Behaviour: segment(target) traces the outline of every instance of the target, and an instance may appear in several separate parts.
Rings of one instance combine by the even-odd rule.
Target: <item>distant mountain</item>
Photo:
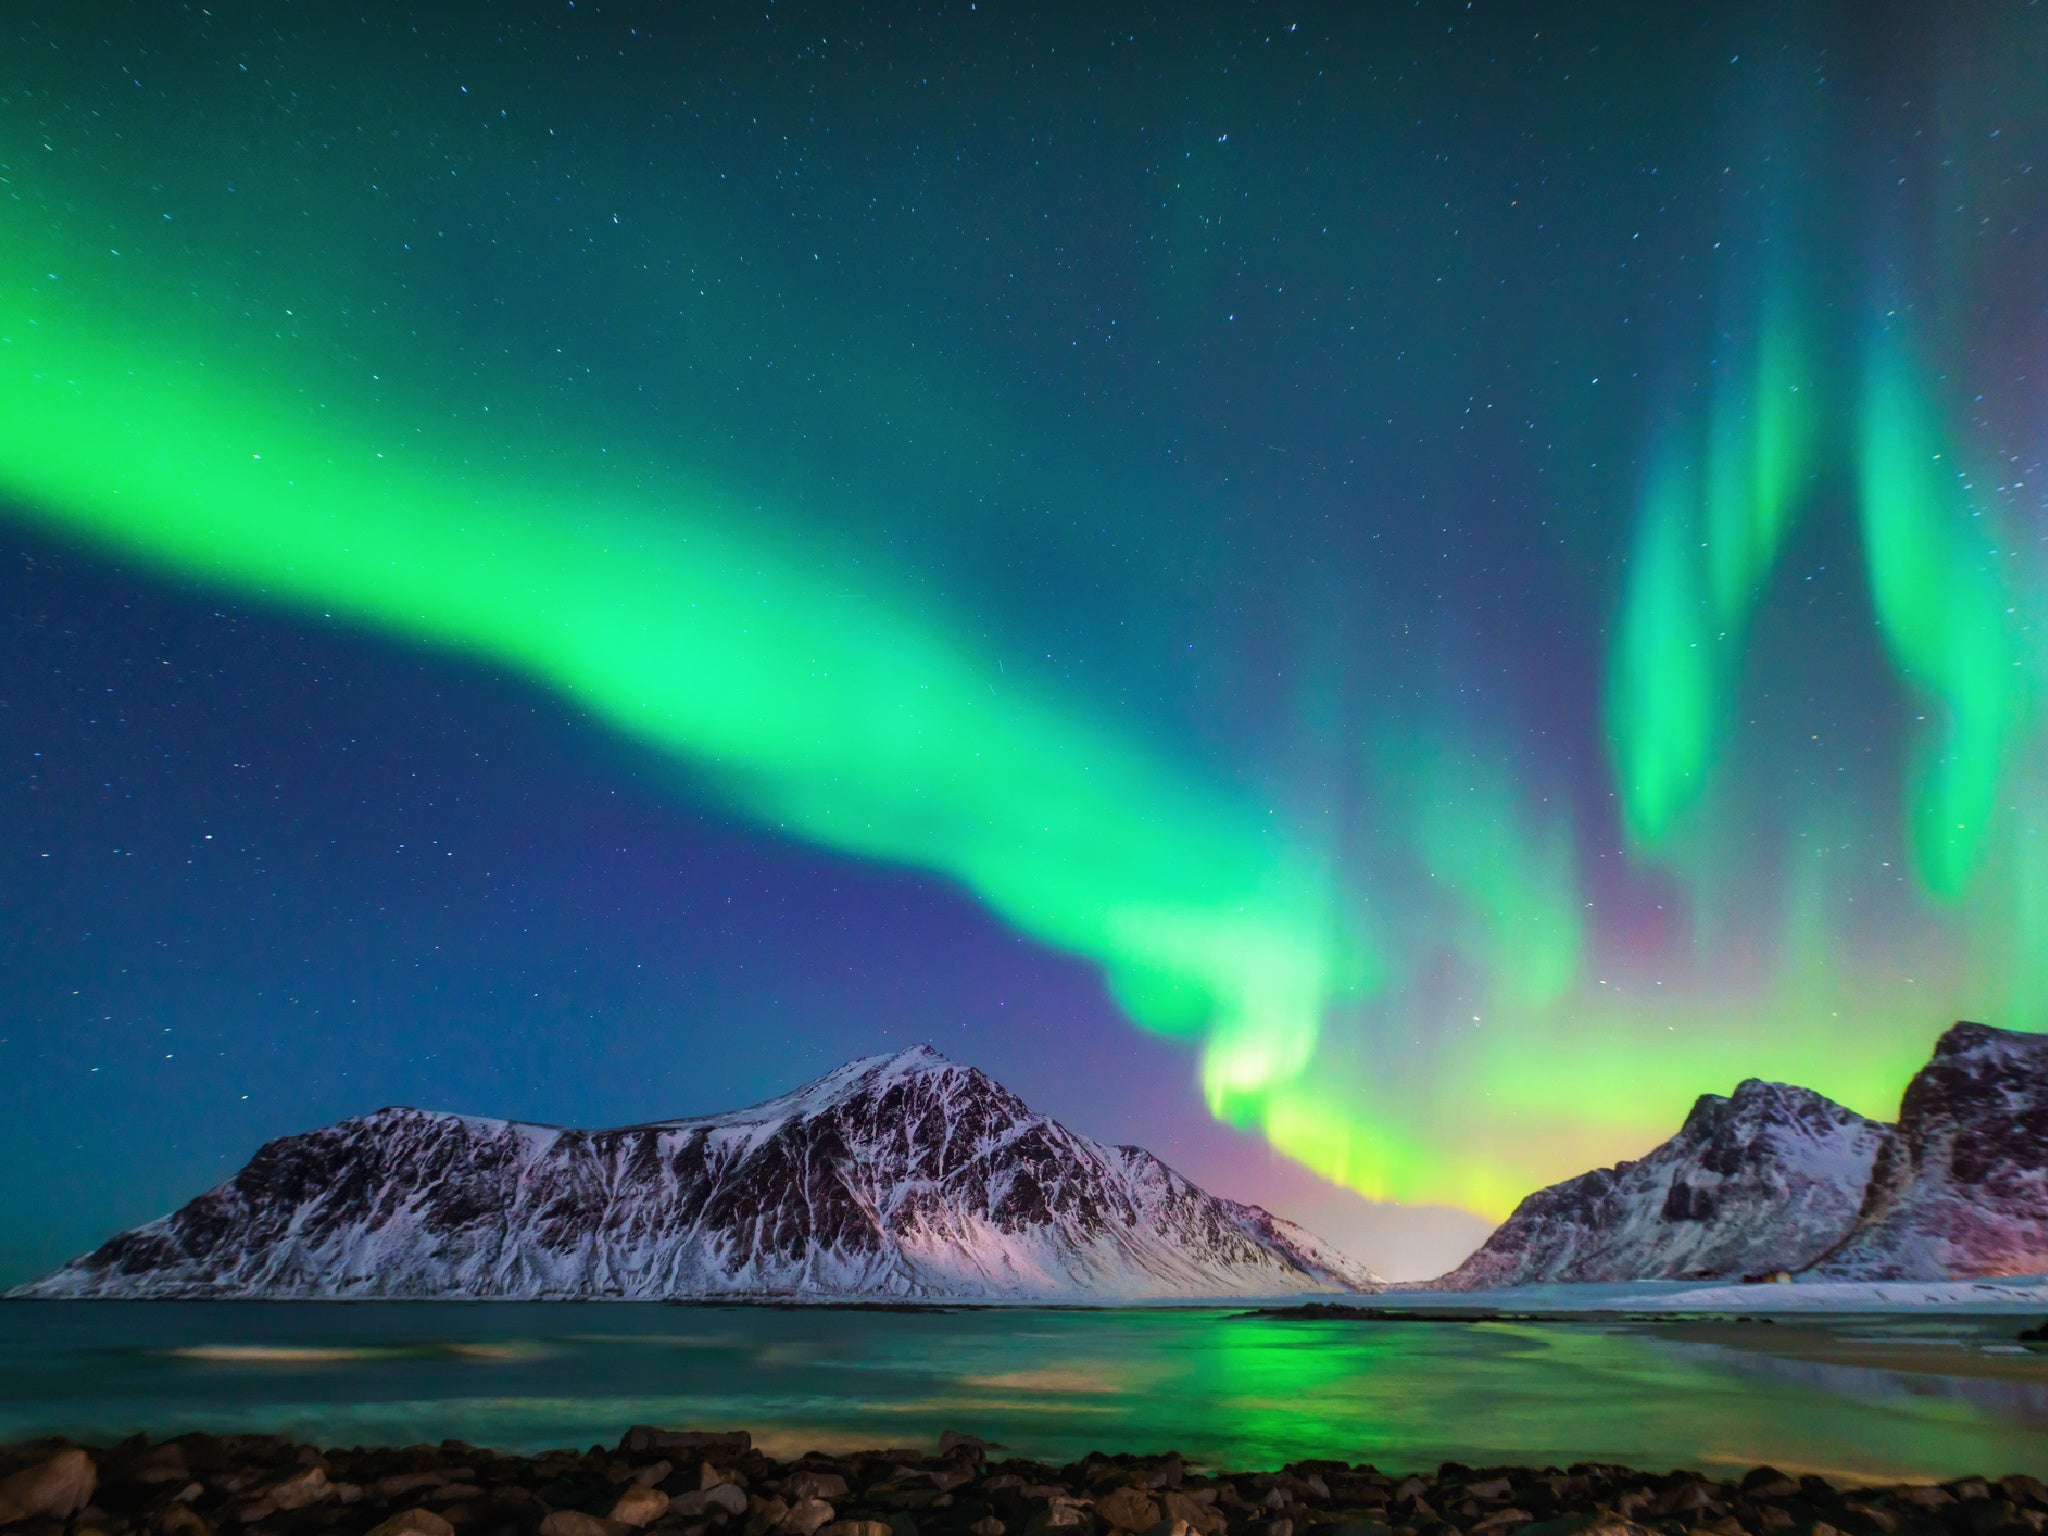
[[[1642,1159],[1594,1171],[1529,1195],[1471,1258],[1431,1285],[1448,1290],[1477,1290],[1548,1281],[1607,1281],[1707,1277],[1803,1268],[1842,1241],[1852,1230],[1874,1163],[1893,1139],[1891,1130],[1804,1088],[1749,1079],[1731,1096],[1700,1096],[1679,1132]]]
[[[130,1231],[15,1294],[48,1297],[703,1297],[1111,1299],[1264,1295],[1378,1288],[1378,1278],[1289,1221],[1206,1193],[1141,1148],[1097,1144],[1036,1113],[989,1077],[922,1046],[850,1063],[791,1094],[743,1111],[596,1132],[395,1107],[266,1144],[235,1177],[171,1215]]]
[[[2048,1036],[2014,1033],[1964,1021],[1947,1031],[1904,1095],[1897,1126],[1870,1121],[1806,1089],[1750,1080],[1730,1098],[1702,1096],[1677,1135],[1640,1160],[1589,1173],[1530,1195],[1472,1257],[1428,1288],[1467,1291],[1549,1281],[1613,1282],[1791,1272],[1832,1279],[1941,1280],[2048,1272]]]
[[[1917,1280],[2048,1272],[2048,1036],[2005,1031],[1961,1022],[1942,1035],[1931,1061],[1916,1074],[1903,1098],[1897,1131],[1878,1158],[1853,1232],[1817,1265],[1817,1272],[1832,1278]]]

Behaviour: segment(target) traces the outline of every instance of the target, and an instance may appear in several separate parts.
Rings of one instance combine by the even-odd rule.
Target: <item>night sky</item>
[[[851,1057],[929,1039],[1090,1136],[1142,1142],[1218,1192],[1270,1202],[1396,1276],[1448,1268],[1528,1189],[1654,1145],[1697,1096],[1753,1075],[1798,1081],[1881,1116],[1950,1019],[2048,1028],[2048,90],[2048,7],[1451,5],[1122,7],[568,4],[23,3],[0,15],[0,1282],[27,1277],[225,1177],[264,1139],[393,1103],[593,1126],[753,1102]]]

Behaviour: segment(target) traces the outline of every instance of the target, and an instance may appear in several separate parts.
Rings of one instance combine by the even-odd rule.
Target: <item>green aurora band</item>
[[[1403,856],[1436,895],[1416,922],[1477,987],[1471,1044],[1439,1047],[1428,1074],[1359,1082],[1354,1066],[1405,1033],[1427,961],[1393,952],[1319,846],[1216,782],[1189,773],[1081,708],[1019,690],[980,652],[872,581],[856,589],[751,526],[742,511],[697,488],[636,484],[622,467],[476,469],[491,456],[418,446],[373,417],[351,422],[197,346],[175,346],[71,303],[18,261],[0,291],[0,488],[26,516],[190,578],[517,669],[688,765],[743,814],[821,846],[947,876],[1024,934],[1097,963],[1120,1006],[1143,1028],[1198,1039],[1210,1109],[1323,1175],[1370,1196],[1505,1212],[1539,1171],[1564,1173],[1659,1132],[1700,1083],[1769,1069],[1881,1114],[1918,1050],[1918,1020],[1847,1059],[1811,1030],[1727,1031],[1720,1022],[1757,999],[1656,1000],[1668,1037],[1645,1037],[1636,990],[1589,991],[1581,882],[1569,815],[1531,802],[1498,752],[1423,729],[1414,755],[1386,772]],[[1640,525],[1608,696],[1618,775],[1633,837],[1685,864],[1671,831],[1708,788],[1742,632],[1795,508],[1812,432],[1783,337],[1761,348],[1750,383],[1713,412],[1701,476],[1676,452],[1657,458]],[[1895,360],[1879,359],[1866,412],[1890,424],[1864,443],[1874,598],[1902,670],[1949,708],[1950,729],[1930,753],[1914,827],[1931,890],[1957,898],[1985,844],[1940,829],[1979,820],[2019,721],[2018,668],[1960,512],[1898,422],[1923,420]],[[1817,889],[1765,983],[1769,1017],[1807,1018],[1846,1001]],[[1493,1110],[1450,1146],[1442,1132],[1476,1091]],[[2036,946],[2012,940],[2014,973],[2043,974]],[[2039,900],[2048,878],[2032,866],[2015,874]],[[1983,634],[1955,650],[1965,618]]]
[[[820,519],[646,471],[672,448],[601,453],[592,420],[501,362],[506,428],[464,436],[437,393],[460,387],[460,368],[439,365],[428,304],[367,320],[385,285],[342,270],[328,319],[281,337],[284,295],[319,282],[346,218],[306,232],[270,289],[217,274],[265,223],[238,208],[184,254],[139,248],[171,236],[88,202],[94,173],[57,170],[0,242],[0,492],[16,515],[183,578],[478,659],[536,681],[674,760],[732,809],[795,838],[950,879],[1023,935],[1091,961],[1137,1025],[1198,1042],[1206,1103],[1315,1171],[1369,1196],[1503,1213],[1534,1184],[1639,1151],[1668,1132],[1694,1096],[1755,1074],[1804,1082],[1866,1113],[1884,1115],[1951,1007],[2024,1028],[2048,1022],[2048,805],[2030,600],[2041,573],[2018,571],[1923,363],[1889,331],[1870,341],[1857,395],[1821,399],[1831,349],[1820,302],[1772,282],[1721,362],[1702,369],[1703,407],[1650,435],[1600,699],[1620,835],[1525,771],[1506,735],[1430,704],[1370,725],[1368,856],[1256,786],[1204,771],[1102,708],[1018,682],[987,647],[816,537],[783,536]],[[1780,785],[1768,744],[1745,732],[1745,657],[1761,647],[1788,541],[1826,506],[1818,482],[1849,468],[1883,661],[1925,713],[1901,808]],[[1670,931],[1635,947],[1594,902],[1602,858],[1662,884]],[[363,353],[396,358],[415,323],[428,329],[414,381],[364,383]],[[1913,876],[1879,889],[1873,876],[1898,824]],[[1761,782],[1787,804],[1785,833],[1752,834]]]
[[[1766,317],[1749,367],[1716,381],[1703,443],[1669,435],[1650,455],[1628,587],[1609,680],[1608,719],[1625,826],[1639,846],[1653,849],[1668,836],[1706,786],[1751,614],[1795,514],[1813,455],[1812,393],[1799,347],[1778,303]]]
[[[1022,933],[1099,962],[1118,1002],[1145,1027],[1204,1038],[1203,1079],[1211,1107],[1240,1122],[1256,1118],[1267,1091],[1304,1070],[1331,999],[1371,986],[1380,970],[1373,947],[1314,859],[1273,830],[1272,820],[1185,776],[1096,721],[1016,693],[983,658],[879,596],[845,588],[769,545],[724,531],[739,520],[704,496],[681,499],[694,516],[578,485],[420,467],[418,453],[385,456],[373,431],[349,432],[250,386],[92,326],[41,285],[10,283],[0,299],[0,488],[32,515],[178,573],[510,666],[576,699],[614,727],[691,762],[748,815],[827,847],[954,878]]]

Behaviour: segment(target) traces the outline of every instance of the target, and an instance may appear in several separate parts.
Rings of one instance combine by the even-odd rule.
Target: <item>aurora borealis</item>
[[[1881,1116],[1949,1019],[2048,1028],[2043,446],[2048,446],[2048,19],[2027,7],[1950,20],[1903,8],[1722,8],[1695,16],[1432,4],[1379,16],[1254,5],[1065,18],[966,2],[865,16],[779,3],[747,14],[561,2],[343,14],[263,2],[201,8],[20,6],[0,53],[0,511],[19,555],[7,588],[4,1018],[12,1275],[149,1214],[267,1136],[393,1101],[593,1124],[721,1106],[912,1037],[978,1061],[1090,1135],[1143,1140],[1208,1184],[1313,1220],[1323,1181],[1359,1196],[1333,1234],[1385,1269],[1437,1263],[1414,1206],[1499,1218],[1528,1189],[1660,1140],[1698,1093],[1775,1076]],[[130,1137],[169,1149],[132,1173]],[[159,1046],[198,1036],[205,1068]]]

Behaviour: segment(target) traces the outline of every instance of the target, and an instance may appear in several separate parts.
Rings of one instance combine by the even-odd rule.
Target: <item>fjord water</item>
[[[1058,1463],[1092,1451],[1181,1451],[1201,1463],[1250,1469],[1312,1456],[1371,1461],[1385,1469],[1593,1460],[1716,1470],[1760,1464],[1858,1479],[2048,1472],[2048,1374],[1987,1378],[1814,1362],[1616,1321],[1432,1323],[1249,1317],[1232,1311],[1003,1309],[903,1310],[618,1304],[20,1302],[0,1305],[0,1441],[56,1432],[99,1441],[135,1432],[258,1430],[325,1444],[401,1444],[450,1438],[516,1451],[614,1442],[628,1424],[747,1429],[774,1452],[929,1444],[947,1427],[984,1435],[1020,1454]],[[1850,1335],[1976,1355],[1982,1340],[2010,1337],[2012,1323],[1862,1320]]]

